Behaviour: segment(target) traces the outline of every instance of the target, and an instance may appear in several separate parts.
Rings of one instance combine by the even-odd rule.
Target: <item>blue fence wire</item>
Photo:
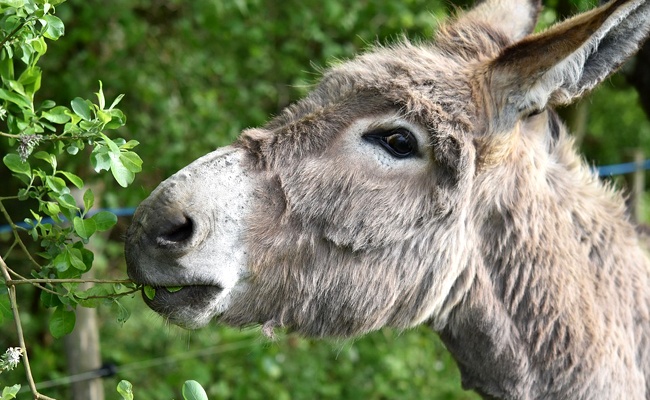
[[[104,208],[90,211],[85,215],[91,216],[101,211],[107,211],[112,213],[119,217],[132,216],[137,208],[135,207],[128,207],[124,208]],[[0,234],[9,232],[13,231],[10,225],[4,225],[0,227]],[[26,223],[24,222],[16,223],[17,227],[18,226],[29,229],[31,227]],[[42,224],[51,223],[55,222],[50,218],[45,218],[42,220]],[[65,217],[61,218],[65,220]]]
[[[627,163],[596,167],[594,168],[597,170],[600,177],[607,177],[617,175],[627,174],[641,170],[646,170],[650,169],[650,158],[641,163],[631,162]]]
[[[641,163],[632,162],[598,167],[594,167],[600,177],[610,177],[612,176],[626,174],[641,170],[650,170],[650,158]],[[112,213],[119,217],[132,216],[135,211],[136,207],[128,207],[124,208],[119,208],[115,209],[111,208],[101,209],[88,213],[89,217],[95,213],[101,211],[107,211]],[[10,232],[12,230],[10,225],[0,226],[0,234]],[[51,218],[43,219],[42,223],[51,223],[55,222]],[[26,228],[30,226],[23,222],[16,225]]]

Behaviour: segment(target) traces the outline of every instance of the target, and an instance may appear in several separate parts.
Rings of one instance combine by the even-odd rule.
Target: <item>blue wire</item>
[[[130,216],[134,214],[136,207],[128,207],[126,208],[120,208],[116,209],[108,208],[104,208],[88,212],[87,216],[91,216],[101,211],[107,211],[112,213],[119,217]],[[13,231],[10,225],[4,225],[0,227],[0,234],[9,232]],[[41,223],[43,224],[50,223],[54,223],[53,218],[44,218]],[[16,223],[16,225],[27,229],[31,226],[24,222]],[[65,217],[61,218],[65,220]]]

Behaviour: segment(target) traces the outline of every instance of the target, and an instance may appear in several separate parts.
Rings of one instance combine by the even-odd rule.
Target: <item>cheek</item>
[[[424,221],[432,221],[436,216],[445,214],[446,203],[439,200],[446,198],[438,191],[435,172],[427,168],[422,168],[397,174],[368,169],[364,164],[341,157],[332,161],[324,161],[320,159],[307,160],[288,174],[282,175],[278,180],[284,200],[284,219],[296,226],[310,230],[316,237],[330,241],[339,246],[351,247],[353,251],[380,248],[415,236]]]

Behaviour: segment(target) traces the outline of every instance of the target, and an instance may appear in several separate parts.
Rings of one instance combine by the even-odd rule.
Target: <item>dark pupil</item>
[[[385,138],[386,143],[395,151],[400,154],[405,154],[409,153],[413,150],[412,145],[410,141],[407,136],[406,136],[401,133],[397,133],[392,135]]]

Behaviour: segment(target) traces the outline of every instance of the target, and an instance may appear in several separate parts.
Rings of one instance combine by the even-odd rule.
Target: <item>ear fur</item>
[[[558,24],[543,33],[531,36],[507,48],[489,65],[487,75],[489,91],[501,128],[510,129],[522,116],[555,104],[568,104],[587,91],[592,89],[620,67],[626,59],[636,52],[650,31],[650,0],[617,0]]]
[[[478,23],[486,24],[498,30],[513,42],[517,41],[532,33],[536,25],[541,5],[541,0],[486,0],[481,2],[464,14],[460,16],[459,21],[472,25]]]

